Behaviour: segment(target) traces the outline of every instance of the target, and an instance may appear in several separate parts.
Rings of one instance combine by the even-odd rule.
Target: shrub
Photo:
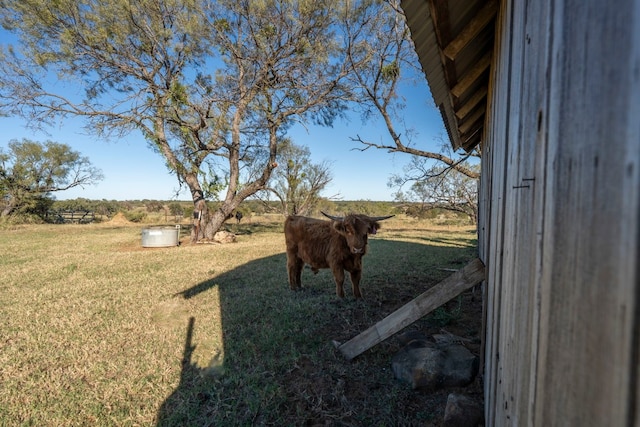
[[[139,211],[135,210],[137,211],[124,211],[123,214],[127,220],[137,223],[142,222],[147,217],[147,213],[145,212]]]

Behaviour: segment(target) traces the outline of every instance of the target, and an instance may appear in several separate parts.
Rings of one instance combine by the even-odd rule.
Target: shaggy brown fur
[[[333,220],[328,221],[298,216],[290,216],[286,219],[284,228],[287,252],[287,262],[289,283],[292,290],[298,290],[301,286],[301,275],[304,264],[308,264],[313,272],[317,273],[320,268],[330,268],[333,273],[336,285],[336,293],[338,297],[344,297],[344,288],[345,270],[350,273],[354,297],[361,298],[361,292],[359,287],[362,271],[362,257],[366,254],[368,234],[375,234],[380,227],[379,221],[391,217],[371,217],[360,214],[350,214],[345,217],[332,217],[325,214]]]

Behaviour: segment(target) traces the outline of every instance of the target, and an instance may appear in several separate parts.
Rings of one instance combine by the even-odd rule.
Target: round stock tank
[[[179,245],[180,229],[180,225],[174,226],[154,226],[142,229],[142,247],[166,247],[177,246]]]

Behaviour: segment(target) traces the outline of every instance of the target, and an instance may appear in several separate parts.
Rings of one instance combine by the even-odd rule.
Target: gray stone
[[[480,404],[468,397],[460,394],[450,393],[448,397],[444,415],[443,424],[444,427],[476,427],[483,423],[483,409]]]
[[[467,348],[458,344],[444,346],[444,366],[443,375],[445,378],[445,387],[465,386],[471,383],[474,379],[478,372],[479,366],[479,358],[471,353]]]
[[[410,384],[413,389],[434,390],[446,387],[455,387],[466,386],[472,382],[478,371],[478,358],[462,345],[458,344],[438,344],[423,340],[416,340],[410,342],[397,353],[392,360],[392,369],[396,378]]]

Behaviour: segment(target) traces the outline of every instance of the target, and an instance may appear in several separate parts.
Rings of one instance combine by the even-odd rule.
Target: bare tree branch
[[[365,151],[370,148],[383,149],[391,153],[401,152],[420,157],[432,159],[441,162],[471,178],[478,179],[480,174],[464,166],[464,162],[471,157],[477,157],[474,153],[467,153],[462,157],[455,159],[440,153],[416,149],[402,144],[400,139],[400,135],[397,133],[395,146],[372,143],[363,139],[358,135],[355,137],[351,137],[351,140],[359,143],[365,146],[363,147],[354,149]],[[392,123],[390,133],[395,134]]]

